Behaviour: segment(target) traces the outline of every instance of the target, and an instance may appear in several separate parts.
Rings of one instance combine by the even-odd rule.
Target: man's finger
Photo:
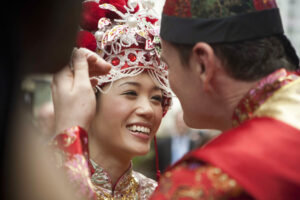
[[[89,66],[89,75],[92,76],[98,76],[107,74],[110,70],[111,68],[111,64],[107,62],[97,54],[96,53],[89,50],[85,48],[80,48],[84,53],[87,58]]]
[[[53,79],[52,84],[56,86],[54,87],[60,87],[60,88],[64,87],[65,88],[69,88],[73,85],[74,77],[73,73],[70,68],[69,66],[66,66],[53,76]]]
[[[89,70],[89,74],[92,78],[92,76],[97,76],[104,75],[108,73],[109,73],[110,69],[111,69],[111,65],[107,62],[97,55],[90,55],[88,58]]]
[[[75,49],[73,53],[72,63],[74,70],[74,87],[76,87],[76,85],[81,85],[89,82],[88,63],[85,54],[82,50],[83,49]]]

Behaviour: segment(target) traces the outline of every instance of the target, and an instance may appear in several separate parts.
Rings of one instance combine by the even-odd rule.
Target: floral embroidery
[[[219,168],[210,165],[197,162],[193,162],[185,161],[179,165],[174,168],[170,171],[166,172],[161,178],[160,182],[160,186],[151,199],[187,199],[191,200],[208,199],[229,199],[238,196],[242,196],[246,199],[252,199],[244,191],[240,185],[236,181],[231,178]],[[190,165],[198,165],[197,169],[194,167],[190,168]]]
[[[250,90],[240,102],[235,110],[232,118],[233,120],[233,126],[237,126],[243,122],[253,117],[253,113],[257,110],[259,106],[263,104],[272,94],[285,85],[299,78],[299,76],[288,72],[284,69],[279,69],[265,78],[260,81],[259,82],[254,88]]]
[[[139,173],[132,170],[132,164],[129,168],[122,176],[118,181],[114,187],[112,184],[110,178],[107,172],[93,161],[90,160],[94,172],[91,178],[93,184],[97,195],[97,200],[107,199],[111,199],[130,200],[139,199],[144,200],[149,199],[149,197],[152,193],[157,185],[155,181],[146,177]]]
[[[169,171],[168,171],[161,177],[159,186],[152,197],[152,199],[157,199],[161,200],[166,199],[187,199],[191,200],[196,199],[200,200],[203,199],[253,199],[238,183],[227,174],[222,171],[221,169],[200,161],[188,159],[188,157]],[[250,90],[240,102],[234,112],[233,119],[237,125],[248,119],[252,118],[254,111],[279,89],[289,83],[299,78],[299,72],[288,72],[284,69],[280,69],[258,82],[254,88]]]
[[[208,0],[204,1],[194,0],[167,0],[164,7],[164,14],[171,16],[176,16],[184,18],[208,18],[208,19],[233,16],[267,9],[277,8],[275,0]]]
[[[164,6],[164,10],[163,13],[170,16],[174,16],[187,17],[191,17],[190,8],[191,10],[190,5],[191,4],[190,0],[175,0],[171,1],[166,1]]]
[[[79,198],[88,197],[91,199],[97,199],[99,200],[104,199],[133,200],[135,199],[144,200],[148,199],[158,184],[153,180],[148,178],[141,174],[132,170],[132,166],[127,170],[114,187],[112,185],[109,177],[107,173],[93,161],[89,162],[88,141],[88,135],[81,127],[74,127],[74,128],[68,129],[61,134],[57,135],[50,144],[54,149],[54,159],[59,165],[59,167],[64,167],[68,178],[72,183]]]
[[[92,199],[94,196],[93,187],[92,183],[90,179],[90,175],[88,165],[86,158],[83,155],[77,154],[73,156],[71,160],[68,160],[65,164],[65,166],[67,170],[67,174],[69,179],[76,187],[76,191],[78,196],[86,196]]]

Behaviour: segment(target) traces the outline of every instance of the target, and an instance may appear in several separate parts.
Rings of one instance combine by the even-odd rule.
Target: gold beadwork
[[[135,179],[133,178],[135,177],[131,177],[130,183],[131,187],[130,187],[125,191],[124,192],[120,198],[116,197],[113,196],[115,195],[106,192],[100,187],[94,184],[95,189],[99,192],[96,192],[97,196],[97,200],[130,200],[134,200],[138,199],[138,191],[139,185]]]

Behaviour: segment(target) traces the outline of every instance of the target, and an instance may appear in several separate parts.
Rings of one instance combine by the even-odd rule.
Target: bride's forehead
[[[152,79],[148,73],[141,73],[141,74],[131,77],[126,77],[118,80],[113,83],[113,85],[112,89],[115,90],[120,90],[121,88],[128,87],[135,87],[151,91],[161,91],[162,93],[162,90],[158,83]]]
[[[138,83],[142,85],[150,84],[155,86],[158,84],[154,83],[154,82],[148,73],[144,72],[135,76],[128,77],[122,78],[116,81],[116,85],[120,85],[126,83],[126,82],[130,82],[134,83],[134,82]]]

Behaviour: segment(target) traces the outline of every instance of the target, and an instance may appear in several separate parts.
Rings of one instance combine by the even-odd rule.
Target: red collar
[[[250,89],[249,91],[239,103],[235,110],[234,111],[232,118],[233,127],[236,127],[246,120],[253,118],[253,114],[259,106],[265,102],[273,93],[285,85],[293,81],[299,77],[298,73],[290,72],[283,68],[276,71],[259,81],[254,88]]]

